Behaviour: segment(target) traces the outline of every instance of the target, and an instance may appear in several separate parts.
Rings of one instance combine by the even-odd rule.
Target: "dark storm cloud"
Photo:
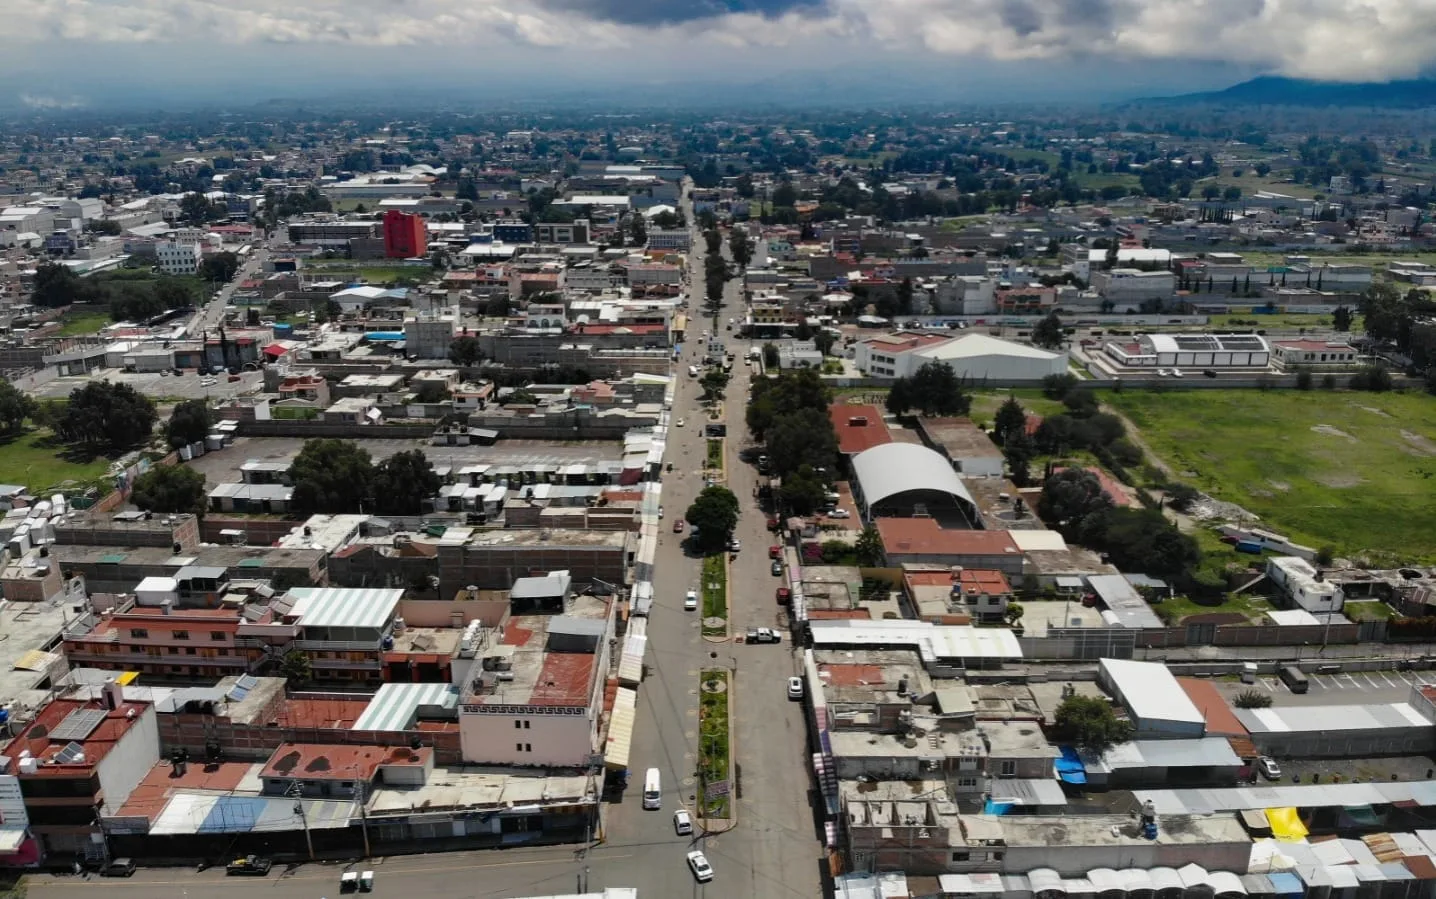
[[[591,18],[623,25],[648,26],[670,25],[740,13],[755,14],[775,18],[791,11],[818,10],[826,5],[826,0],[538,0],[539,5],[552,9],[578,13]]]
[[[1029,0],[1008,0],[1000,5],[999,10],[1000,19],[1004,25],[1020,37],[1025,37],[1041,30],[1043,22],[1041,13]]]

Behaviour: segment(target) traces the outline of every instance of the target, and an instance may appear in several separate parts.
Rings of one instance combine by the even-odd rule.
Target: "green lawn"
[[[1046,398],[1040,389],[1027,388],[977,393],[973,394],[969,416],[972,421],[990,426],[997,410],[1007,399],[1009,395],[1014,396],[1027,412],[1045,416],[1062,412],[1066,410],[1061,402]]]
[[[704,557],[702,568],[702,579],[703,617],[708,617],[727,618],[726,585],[726,567],[723,553],[718,553]]]
[[[700,737],[699,756],[700,792],[709,784],[730,780],[729,707],[728,692],[731,687],[728,670],[710,669],[702,671],[701,678],[699,727]],[[733,786],[730,782],[730,793],[704,800],[703,808],[705,817],[724,818],[728,816],[729,802]],[[709,683],[722,689],[707,689]]]
[[[37,492],[44,492],[67,480],[86,483],[105,478],[109,470],[109,462],[102,457],[83,463],[69,461],[62,457],[65,447],[46,445],[50,437],[49,432],[33,431],[8,442],[0,443],[0,483],[26,486]]]
[[[1220,604],[1211,605],[1196,602],[1185,596],[1180,595],[1164,600],[1152,606],[1164,620],[1172,625],[1180,624],[1184,619],[1194,615],[1218,613],[1231,613],[1243,615],[1250,623],[1260,623],[1266,612],[1272,609],[1272,605],[1263,598],[1229,594]]]
[[[96,333],[105,326],[111,323],[111,318],[108,312],[99,312],[87,309],[84,313],[65,317],[62,325],[57,335],[62,337],[88,335]]]
[[[1388,561],[1436,561],[1436,503],[1430,502],[1436,488],[1436,400],[1423,394],[1379,394],[1339,392],[1205,390],[1157,392],[1129,390],[1105,395],[1106,401],[1129,417],[1141,431],[1145,441],[1186,481],[1218,498],[1236,503],[1261,517],[1268,526],[1316,548],[1329,544],[1341,556],[1378,556]]]
[[[709,469],[720,470],[723,468],[722,452],[723,442],[721,439],[713,439],[711,438],[707,440],[706,453],[706,464]]]
[[[1353,621],[1390,619],[1396,616],[1395,609],[1384,602],[1373,600],[1347,601],[1343,606],[1343,613]]]

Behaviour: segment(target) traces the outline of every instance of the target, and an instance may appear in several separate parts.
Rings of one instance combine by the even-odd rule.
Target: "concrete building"
[[[202,250],[199,244],[165,241],[155,244],[155,252],[158,264],[162,271],[171,275],[195,275],[202,259]]]
[[[863,341],[856,344],[854,362],[859,369],[870,376],[898,378],[910,376],[925,364],[935,362],[949,366],[957,375],[970,383],[994,385],[1037,383],[1048,375],[1066,373],[1068,365],[1067,355],[975,333],[954,337],[931,333],[900,332]]]
[[[1205,718],[1164,664],[1105,658],[1099,661],[1098,682],[1126,710],[1138,737],[1180,737],[1197,738],[1205,735]]]
[[[1091,285],[1103,298],[1115,304],[1118,312],[1137,308],[1145,301],[1155,300],[1166,301],[1175,294],[1176,276],[1168,270],[1146,271],[1133,268],[1115,268],[1109,271],[1095,271],[1091,273]]]
[[[947,458],[955,471],[966,477],[1002,477],[1004,473],[1004,458],[1002,452],[987,434],[967,418],[920,418],[919,426],[924,442]]]
[[[427,232],[423,218],[418,215],[405,213],[395,209],[390,209],[383,214],[382,225],[384,255],[388,258],[406,259],[427,255]]]
[[[1305,366],[1317,370],[1349,368],[1358,364],[1360,357],[1359,352],[1343,339],[1326,340],[1299,339],[1295,340],[1280,340],[1272,342],[1271,349],[1275,360],[1282,366],[1289,369],[1295,366]]]
[[[1307,560],[1293,556],[1269,557],[1266,568],[1267,576],[1295,606],[1315,614],[1340,612],[1344,603],[1344,592],[1340,586],[1325,579],[1324,575]]]
[[[1140,334],[1131,339],[1109,340],[1103,344],[1103,353],[1121,367],[1140,368],[1174,367],[1187,369],[1267,368],[1271,357],[1270,347],[1265,338],[1259,335],[1213,334]]]

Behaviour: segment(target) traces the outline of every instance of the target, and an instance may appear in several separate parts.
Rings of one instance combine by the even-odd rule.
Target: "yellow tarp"
[[[122,685],[128,685],[137,680],[139,676],[139,672],[133,671],[127,671],[120,674],[116,677],[116,682]]]
[[[1297,842],[1303,840],[1308,834],[1308,830],[1299,818],[1296,808],[1292,807],[1283,808],[1269,808],[1265,810],[1266,817],[1271,827],[1273,835],[1278,841],[1287,842]]]

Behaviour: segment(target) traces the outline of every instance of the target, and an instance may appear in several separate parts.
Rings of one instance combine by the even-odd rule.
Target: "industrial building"
[[[1125,709],[1138,737],[1202,737],[1205,732],[1205,717],[1164,664],[1105,658],[1099,661],[1098,682]]]
[[[1129,340],[1110,340],[1103,344],[1103,352],[1120,367],[1148,368],[1171,367],[1196,369],[1229,369],[1248,368],[1265,369],[1271,361],[1270,346],[1264,337],[1252,334],[1141,334]]]

